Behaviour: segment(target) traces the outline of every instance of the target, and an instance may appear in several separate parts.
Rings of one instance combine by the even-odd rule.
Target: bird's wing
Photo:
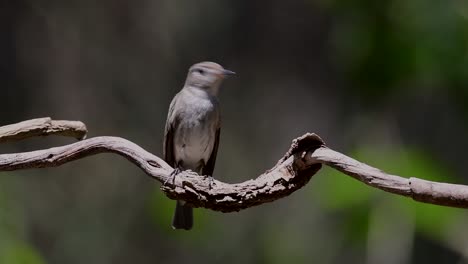
[[[174,112],[174,110],[178,96],[176,95],[172,101],[170,105],[170,106],[166,123],[164,136],[163,147],[163,152],[164,160],[171,166],[175,168],[176,164],[174,152],[174,133],[179,121],[177,117]],[[170,123],[171,118],[174,119]]]
[[[215,137],[215,140],[213,148],[211,155],[209,159],[206,163],[202,170],[202,175],[208,176],[212,176],[213,174],[218,149],[220,138],[220,126],[218,126]]]

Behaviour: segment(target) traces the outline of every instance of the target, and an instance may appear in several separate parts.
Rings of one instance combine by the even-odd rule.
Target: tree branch
[[[318,162],[327,165],[364,183],[370,186],[392,193],[410,197],[417,201],[427,203],[453,207],[468,208],[468,186],[464,185],[444,183],[429,181],[413,177],[405,178],[399,176],[388,174],[378,169],[355,160],[340,153],[323,146],[309,153],[306,157],[308,162]]]
[[[311,177],[320,169],[322,164],[332,167],[370,186],[392,193],[410,197],[417,201],[447,206],[468,208],[468,186],[427,181],[416,178],[403,178],[399,176],[391,175],[327,148],[322,140],[317,135],[308,133],[294,140],[290,149],[274,167],[255,179],[235,184],[229,184],[215,180],[211,189],[208,179],[190,171],[185,171],[177,175],[173,183],[169,177],[173,169],[161,159],[128,140],[116,137],[97,137],[63,146],[29,152],[0,155],[0,171],[10,171],[29,168],[55,167],[87,156],[106,152],[115,153],[124,157],[136,165],[148,175],[164,184],[161,188],[169,198],[186,201],[194,207],[203,207],[218,211],[227,212],[237,211],[282,198],[301,188],[308,183]],[[58,134],[52,130],[44,130],[42,134],[31,128],[31,134],[25,133],[22,138],[38,135]],[[73,127],[66,121],[61,121],[64,127]],[[0,127],[0,139],[1,131],[5,131],[5,127]],[[23,131],[29,130],[23,126]]]
[[[52,120],[48,117],[44,118],[33,119],[10,125],[0,127],[0,143],[8,141],[16,141],[24,139],[30,137],[38,136],[59,135],[64,136],[73,137],[80,140],[85,138],[87,133],[86,126],[82,122],[78,121],[72,121]]]

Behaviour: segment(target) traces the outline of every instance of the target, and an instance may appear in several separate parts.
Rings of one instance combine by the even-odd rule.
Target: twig
[[[82,122],[78,121],[71,121],[53,120],[49,117],[43,118],[33,119],[10,125],[0,127],[0,143],[8,141],[16,141],[24,139],[30,137],[40,136],[57,135],[72,137],[80,140],[85,138],[87,133],[86,126]]]

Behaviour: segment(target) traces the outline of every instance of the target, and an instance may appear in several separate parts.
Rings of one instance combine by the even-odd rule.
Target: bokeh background
[[[317,132],[331,148],[395,174],[447,182],[468,183],[466,162],[468,103],[468,2],[461,0],[412,0],[350,1],[328,0],[288,1],[144,0],[62,1],[2,0],[0,6],[0,124],[8,124],[32,118],[50,116],[56,119],[81,120],[88,125],[89,137],[105,135],[125,137],[157,155],[162,155],[162,137],[168,106],[173,96],[182,87],[189,65],[211,59],[239,73],[223,85],[220,97],[223,114],[223,126],[215,177],[228,182],[248,180],[272,167],[288,148],[292,139],[306,132]],[[0,263],[12,264],[75,263],[442,263],[468,263],[468,216],[465,210],[426,205],[370,188],[348,177],[326,168],[320,171],[305,188],[284,199],[237,213],[225,214],[197,209],[194,231],[172,231],[170,224],[174,203],[159,191],[159,184],[124,159],[110,154],[101,154],[51,169],[2,172],[0,176]],[[71,143],[69,138],[50,137],[0,145],[1,153],[19,152]]]

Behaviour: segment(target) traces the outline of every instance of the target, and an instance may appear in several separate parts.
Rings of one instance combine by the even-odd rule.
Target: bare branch
[[[29,137],[53,135],[58,135],[70,137],[73,137],[80,140],[85,138],[87,131],[86,126],[82,122],[78,121],[52,120],[49,116],[45,118],[41,118],[29,120],[14,124],[0,127],[0,142],[12,141],[16,141],[24,139]]]
[[[329,166],[362,182],[370,186],[392,193],[411,197],[415,200],[421,202],[446,206],[464,208],[468,208],[468,186],[464,185],[443,183],[423,180],[415,177],[405,178],[399,176],[388,174],[378,169],[357,161],[338,152],[332,150],[326,147],[321,147],[313,151],[308,153],[307,158],[308,162],[319,162]]]
[[[322,164],[332,167],[370,186],[392,193],[410,197],[417,201],[447,206],[468,208],[468,186],[427,181],[416,178],[403,178],[399,176],[391,175],[327,148],[321,139],[316,135],[310,133],[294,140],[290,149],[285,155],[274,167],[255,179],[235,184],[225,183],[215,180],[214,185],[210,188],[208,179],[190,171],[185,171],[177,175],[173,183],[170,175],[173,169],[161,159],[128,140],[116,137],[96,137],[60,147],[21,153],[0,155],[0,171],[8,171],[31,168],[55,167],[77,159],[96,154],[106,152],[115,153],[124,157],[135,164],[147,174],[162,183],[167,182],[161,188],[170,199],[184,200],[195,207],[203,207],[218,211],[227,212],[237,211],[282,198],[305,186],[313,175],[320,169]]]
[[[203,207],[225,212],[236,211],[259,204],[275,200],[288,195],[306,184],[312,175],[322,166],[316,163],[311,166],[307,166],[294,156],[290,156],[271,170],[254,180],[250,180],[239,184],[229,184],[214,180],[214,186],[210,188],[208,179],[190,171],[186,171],[177,175],[174,182],[169,181],[162,188],[170,198],[187,201],[195,207]],[[0,155],[0,171],[8,171],[31,168],[56,167],[71,161],[99,153],[109,152],[118,154],[126,158],[138,166],[148,175],[163,183],[167,180],[173,169],[161,159],[129,141],[118,137],[96,137],[67,145],[43,150],[21,153]],[[317,145],[322,144],[319,140]]]
[[[316,162],[321,163],[329,166],[362,182],[373,187],[375,187],[388,192],[407,196],[411,196],[412,192],[409,179],[398,176],[388,174],[378,169],[355,160],[338,152],[332,150],[326,147],[322,147],[310,152],[306,155],[308,162]]]

